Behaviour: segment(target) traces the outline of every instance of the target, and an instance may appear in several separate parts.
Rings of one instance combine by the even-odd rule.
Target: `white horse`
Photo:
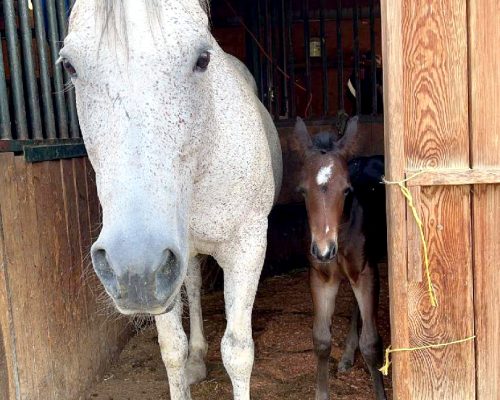
[[[71,76],[76,89],[78,113],[88,154],[95,170],[99,197],[103,210],[103,230],[91,250],[94,269],[119,311],[125,314],[146,313],[155,315],[162,357],[167,369],[171,399],[190,399],[189,385],[206,377],[205,358],[207,346],[203,333],[200,299],[201,280],[198,255],[212,255],[223,269],[227,327],[221,344],[223,362],[233,383],[234,399],[249,399],[250,379],[254,355],[251,327],[251,314],[266,249],[267,217],[280,189],[282,169],[280,145],[272,119],[255,94],[255,84],[248,71],[220,48],[210,32],[206,0],[77,0],[72,13],[69,32],[60,54],[62,63]],[[182,305],[180,291],[184,283],[188,294],[191,328],[189,342],[181,324]]]

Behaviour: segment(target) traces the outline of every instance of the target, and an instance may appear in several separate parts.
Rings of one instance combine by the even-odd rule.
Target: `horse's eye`
[[[350,187],[346,188],[344,191],[344,195],[347,196],[352,192],[352,188]]]
[[[77,73],[75,68],[70,62],[68,59],[62,59],[62,64],[64,68],[67,72],[72,78],[76,78],[77,77]]]
[[[206,71],[207,68],[210,62],[210,54],[208,51],[204,51],[199,57],[196,64],[195,69],[196,70],[202,72]]]

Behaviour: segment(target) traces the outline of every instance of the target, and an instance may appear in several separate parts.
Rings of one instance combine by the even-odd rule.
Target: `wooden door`
[[[431,265],[431,275],[439,303],[438,307],[432,307],[428,295],[418,231],[398,186],[388,186],[388,215],[392,343],[395,348],[410,347],[449,342],[476,334],[478,340],[441,348],[393,354],[394,399],[447,399],[500,399],[500,315],[495,301],[500,295],[500,276],[498,271],[500,254],[500,61],[495,48],[500,39],[500,3],[496,0],[443,1],[431,0],[382,0],[384,61],[386,172],[389,180],[401,180],[419,171],[425,172],[406,183],[410,189],[424,224]]]

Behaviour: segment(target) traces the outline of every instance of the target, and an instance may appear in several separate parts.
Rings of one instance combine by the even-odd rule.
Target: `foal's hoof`
[[[195,359],[188,359],[186,366],[186,375],[188,384],[190,385],[198,383],[206,379],[207,373],[205,362],[203,360]]]
[[[338,372],[342,373],[346,372],[353,367],[354,363],[354,361],[350,359],[341,359],[341,360],[338,364]]]

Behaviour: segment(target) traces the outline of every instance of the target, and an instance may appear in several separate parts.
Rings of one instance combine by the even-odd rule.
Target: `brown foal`
[[[348,122],[345,134],[337,141],[328,133],[323,133],[316,136],[313,142],[303,121],[298,117],[294,132],[300,141],[304,163],[299,189],[304,195],[311,235],[311,261],[310,280],[314,309],[313,341],[317,359],[316,400],[329,400],[329,361],[331,350],[331,324],[337,293],[341,282],[345,277],[349,280],[357,301],[342,358],[338,365],[338,370],[342,372],[353,366],[355,351],[359,347],[373,380],[377,400],[386,399],[382,376],[378,369],[382,364],[382,342],[377,330],[377,311],[379,288],[377,265],[369,259],[366,250],[364,211],[350,181],[348,162],[353,156],[357,142],[358,118],[353,118]],[[362,322],[359,327],[359,316]]]

